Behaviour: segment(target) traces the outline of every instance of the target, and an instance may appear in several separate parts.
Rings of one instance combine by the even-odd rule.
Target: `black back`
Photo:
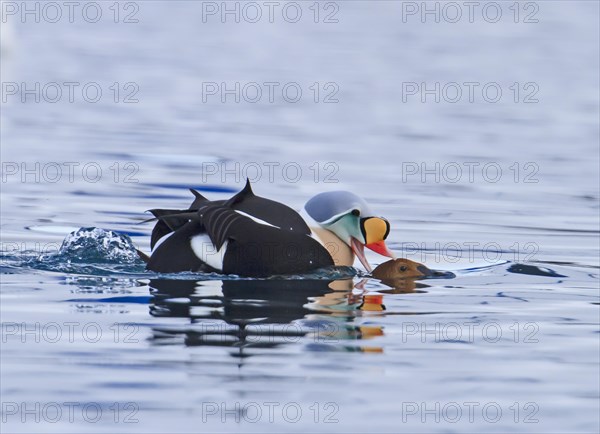
[[[157,209],[151,211],[158,220],[152,234],[151,247],[155,246],[158,239],[174,231],[153,253],[146,267],[152,271],[167,272],[212,270],[197,257],[191,247],[191,238],[196,235],[207,234],[214,248],[218,251],[227,242],[222,271],[227,274],[234,274],[257,277],[278,274],[297,274],[328,266],[333,266],[333,260],[325,248],[310,236],[310,229],[298,213],[286,205],[254,195],[248,181],[245,188],[227,201],[209,201],[198,193],[192,190],[196,198],[188,210],[169,210]],[[256,218],[269,224],[264,224],[255,220]],[[235,211],[241,211],[249,216],[244,215]]]

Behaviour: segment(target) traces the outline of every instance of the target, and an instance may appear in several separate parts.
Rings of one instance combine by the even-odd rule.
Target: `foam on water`
[[[52,259],[61,260],[68,262],[85,263],[91,263],[116,262],[128,264],[139,262],[139,257],[133,244],[129,236],[120,234],[110,230],[105,230],[100,228],[91,227],[87,228],[82,228],[69,234],[64,240],[57,254]],[[50,259],[46,257],[41,259]]]

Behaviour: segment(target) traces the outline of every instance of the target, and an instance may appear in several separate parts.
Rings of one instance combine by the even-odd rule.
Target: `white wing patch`
[[[275,226],[261,219],[255,217],[242,211],[236,210],[234,211],[241,215],[247,217],[260,224],[261,224],[273,227],[280,229],[278,226]]]
[[[151,252],[153,252],[165,241],[172,235],[174,234],[174,231],[165,235],[158,240],[155,245]]]
[[[200,260],[217,270],[222,271],[223,267],[224,255],[227,249],[228,241],[224,242],[221,248],[218,252],[207,234],[200,234],[191,237],[190,241],[191,247],[194,253]]]

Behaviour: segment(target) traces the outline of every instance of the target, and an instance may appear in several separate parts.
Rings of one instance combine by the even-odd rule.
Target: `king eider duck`
[[[187,210],[162,209],[149,210],[157,221],[151,236],[151,256],[140,254],[146,261],[148,270],[166,273],[187,271],[198,272],[213,272],[250,277],[261,277],[274,275],[307,273],[323,267],[334,266],[352,266],[356,255],[368,272],[372,270],[364,254],[364,246],[384,256],[394,257],[384,242],[390,231],[390,224],[383,218],[374,216],[366,202],[354,194],[346,191],[334,191],[318,194],[307,202],[301,215],[286,205],[255,195],[248,180],[245,188],[228,200],[210,201],[194,189],[190,189],[196,198]]]

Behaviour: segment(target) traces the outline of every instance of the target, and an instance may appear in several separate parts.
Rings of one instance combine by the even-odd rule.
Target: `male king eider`
[[[286,205],[254,195],[248,180],[245,188],[228,200],[210,201],[194,190],[195,200],[187,210],[158,209],[150,210],[158,221],[152,231],[151,242],[152,253],[150,257],[145,256],[148,270],[166,273],[188,271],[214,272],[252,277],[258,277],[283,274],[300,274],[324,267],[338,265],[352,266],[355,254],[368,272],[372,269],[364,256],[364,246],[384,256],[393,257],[384,242],[391,228],[387,220],[373,215],[365,201],[350,192],[336,191],[318,194],[306,203],[302,216]]]

